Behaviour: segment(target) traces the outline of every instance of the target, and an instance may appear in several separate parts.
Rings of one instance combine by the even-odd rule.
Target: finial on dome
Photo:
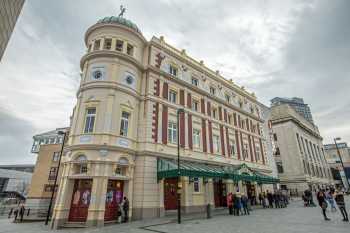
[[[125,14],[126,8],[122,5],[120,5],[120,12],[118,16],[119,17],[123,17],[124,12]]]

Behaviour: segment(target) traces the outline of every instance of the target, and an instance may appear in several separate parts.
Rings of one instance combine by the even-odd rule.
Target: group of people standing
[[[227,196],[227,205],[229,210],[229,214],[237,216],[242,215],[249,215],[250,213],[251,207],[251,203],[256,203],[256,200],[252,200],[252,198],[248,198],[245,194],[242,194],[238,193],[234,194],[230,192]],[[288,196],[280,190],[276,190],[274,193],[268,192],[270,191],[260,193],[258,197],[260,205],[264,208],[283,208],[287,207],[288,203]]]
[[[287,207],[288,203],[289,203],[287,194],[282,192],[281,190],[277,190],[273,193],[272,193],[267,190],[266,194],[265,192],[259,194],[259,201],[263,208],[283,208]]]
[[[227,205],[229,210],[229,214],[232,215],[238,216],[241,215],[248,215],[251,213],[249,212],[250,206],[248,197],[244,194],[239,194],[241,193],[233,194],[231,191],[227,196]]]
[[[326,221],[330,220],[327,216],[326,212],[329,204],[331,207],[331,211],[334,212],[337,210],[335,204],[336,203],[342,215],[344,221],[348,222],[349,221],[348,216],[345,205],[344,192],[340,190],[335,191],[335,190],[331,188],[326,190],[322,189],[317,192],[316,196],[320,207],[321,207],[323,216]]]

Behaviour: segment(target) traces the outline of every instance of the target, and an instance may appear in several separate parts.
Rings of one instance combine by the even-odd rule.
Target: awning
[[[256,172],[249,168],[246,164],[239,165],[233,166],[235,165],[218,166],[195,162],[185,161],[180,161],[180,176],[194,177],[213,178],[230,179],[236,181],[248,181],[261,183],[277,183],[280,181],[273,177],[267,176],[260,173]],[[157,159],[157,176],[158,180],[165,178],[174,178],[178,176],[177,164],[177,160],[161,159]]]

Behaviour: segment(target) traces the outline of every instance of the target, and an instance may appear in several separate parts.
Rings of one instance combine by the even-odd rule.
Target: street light
[[[340,162],[342,166],[345,176],[346,181],[348,185],[348,190],[350,186],[349,181],[346,175],[345,168],[343,163],[342,158],[340,154],[339,147],[338,149],[337,141],[339,141],[342,139],[339,137],[335,138],[334,139],[335,145],[337,150],[338,156],[340,160]]]
[[[181,205],[180,186],[180,148],[180,132],[179,121],[179,117],[181,113],[184,114],[184,108],[183,110],[182,108],[177,110],[177,158],[178,156],[177,163],[177,208],[178,220],[178,224],[181,224]]]
[[[59,135],[63,135],[63,140],[61,149],[58,163],[57,170],[55,176],[54,184],[52,190],[49,206],[47,213],[46,219],[45,221],[45,225],[48,225],[49,220],[50,216],[51,209],[52,207],[53,199],[57,182],[61,160],[62,155],[64,147],[66,135],[67,132],[65,131],[58,131],[57,134]]]

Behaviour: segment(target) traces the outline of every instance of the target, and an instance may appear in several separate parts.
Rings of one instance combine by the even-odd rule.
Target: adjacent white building
[[[290,106],[286,104],[271,107],[271,121],[273,132],[273,137],[276,147],[274,153],[278,172],[280,180],[281,188],[291,190],[292,192],[296,191],[300,193],[306,189],[310,188],[314,189],[334,184],[329,166],[325,158],[325,154],[322,141],[323,140],[316,126],[299,114]]]

